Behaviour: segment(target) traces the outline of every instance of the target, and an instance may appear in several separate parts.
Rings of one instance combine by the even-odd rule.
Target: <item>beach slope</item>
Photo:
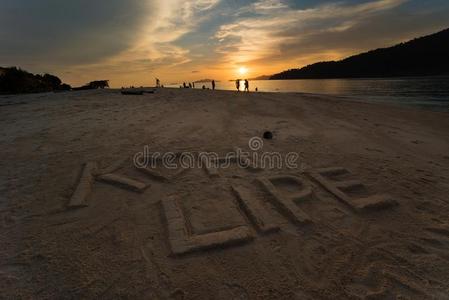
[[[0,175],[0,291],[4,298],[96,298],[177,299],[268,299],[407,298],[420,299],[449,297],[449,114],[401,107],[351,102],[341,98],[307,94],[253,93],[202,90],[160,89],[154,94],[124,95],[113,89],[0,97]],[[218,168],[193,165],[188,169],[165,167],[159,159],[153,168],[139,169],[132,160],[156,153],[188,153],[196,164],[200,152],[214,152],[225,166]],[[273,139],[259,139],[265,131],[272,131]],[[232,156],[237,147],[249,155]]]

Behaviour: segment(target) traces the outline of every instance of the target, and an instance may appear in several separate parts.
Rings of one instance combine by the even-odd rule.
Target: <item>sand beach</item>
[[[123,298],[146,299],[444,299],[449,297],[449,114],[398,106],[354,102],[330,96],[295,93],[254,93],[164,88],[152,94],[124,95],[113,89],[7,96],[0,96],[0,298],[11,299]],[[194,160],[200,152],[216,152],[220,161],[230,163],[225,167],[167,168],[160,164],[148,171],[137,168],[133,159],[145,149],[153,153],[191,153]],[[252,153],[279,153],[281,158],[296,152],[296,166],[261,167],[254,164]],[[250,154],[243,159],[225,156],[239,148]],[[262,139],[265,131],[272,132],[273,139]],[[248,142],[258,141],[257,150]]]

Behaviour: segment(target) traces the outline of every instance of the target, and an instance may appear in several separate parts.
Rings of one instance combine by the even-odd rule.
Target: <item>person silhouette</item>
[[[215,90],[215,82],[216,81],[212,80],[212,90]]]
[[[192,88],[192,85],[189,81],[189,88]]]
[[[160,81],[157,77],[156,80],[156,87],[158,87],[159,89],[160,85]]]
[[[249,82],[246,78],[244,83],[245,89],[244,90],[248,92],[249,92]]]
[[[192,85],[194,89],[195,87],[195,82],[192,82]]]
[[[240,89],[240,79],[237,79],[235,83],[237,91],[241,90]]]

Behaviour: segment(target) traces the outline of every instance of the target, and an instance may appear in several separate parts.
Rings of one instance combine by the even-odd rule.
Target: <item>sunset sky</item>
[[[240,77],[239,70],[248,70],[244,76],[249,78],[269,74],[323,60],[339,59],[362,51],[388,46],[449,27],[449,0],[368,0],[364,1],[348,0],[336,1],[318,0],[284,1],[275,0],[245,1],[206,0],[194,1],[162,0],[0,0],[0,66],[17,66],[34,73],[48,72],[57,75],[64,81],[75,86],[97,79],[109,79],[114,87],[133,85],[152,85],[156,76],[165,84],[209,78],[224,80]]]

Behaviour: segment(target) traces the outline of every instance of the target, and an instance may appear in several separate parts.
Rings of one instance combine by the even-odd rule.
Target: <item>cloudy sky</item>
[[[318,61],[339,59],[349,55],[375,48],[388,46],[449,27],[449,0],[443,0],[268,0],[253,1],[221,0],[180,1],[175,0],[0,0],[0,66],[18,66],[35,73],[49,72],[59,76],[67,83],[78,85],[96,79],[110,79],[112,86],[153,84],[156,76],[167,84],[182,81],[190,81],[206,78],[225,80],[241,76],[238,71],[243,66],[248,70],[247,77],[271,74],[290,68],[299,67]]]

